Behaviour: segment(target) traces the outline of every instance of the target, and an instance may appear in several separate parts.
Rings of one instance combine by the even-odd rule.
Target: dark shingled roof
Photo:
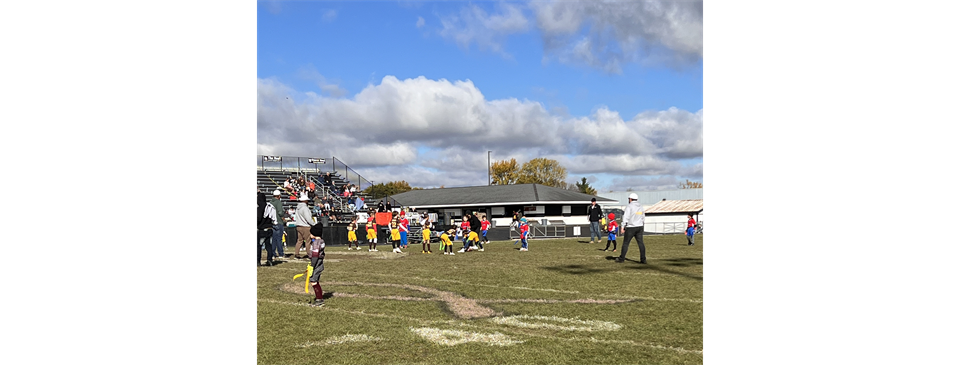
[[[436,189],[414,190],[392,196],[399,204],[409,207],[439,206],[484,205],[496,205],[546,203],[590,204],[591,198],[596,198],[598,203],[604,202],[608,203],[617,201],[611,199],[599,197],[563,189],[537,184],[519,184],[515,185],[497,185]]]

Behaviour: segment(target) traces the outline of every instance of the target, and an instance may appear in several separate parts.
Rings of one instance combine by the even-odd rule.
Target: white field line
[[[614,331],[619,330],[621,326],[613,322],[590,320],[571,319],[553,316],[554,317],[520,315],[505,317],[498,317],[490,319],[490,321],[497,324],[526,328],[541,328],[565,331]],[[545,323],[542,321],[550,321],[575,325],[569,326],[562,326],[549,323]]]
[[[393,315],[389,315],[376,313],[368,313],[364,311],[354,311],[335,308],[331,308],[327,306],[316,308],[316,310],[331,311],[343,313],[375,317],[381,318],[396,319],[418,322],[424,324],[452,324],[458,322],[457,320],[427,320],[420,318],[416,318]],[[292,302],[267,299],[258,299],[258,301],[279,304],[298,306],[313,308],[310,304],[306,303]]]
[[[702,354],[702,350],[687,350],[682,348],[652,344],[626,340],[599,340],[592,337],[588,338],[567,338],[545,335],[538,335],[524,332],[523,335],[563,341],[574,342],[590,341],[591,342],[609,344],[624,344],[647,347],[658,349],[667,350],[683,353]],[[489,327],[470,324],[457,320],[447,320],[443,321],[437,320],[424,320],[420,318],[416,318],[372,313],[368,313],[361,311],[353,311],[324,307],[318,308],[318,310],[332,311],[350,314],[369,316],[381,318],[397,319],[417,322],[421,324],[441,324],[458,325],[462,327],[489,329]],[[266,299],[258,299],[258,301],[280,304],[306,307],[311,308],[310,304],[304,303],[290,302]],[[502,328],[499,330],[509,330],[509,328]]]
[[[498,332],[491,333],[481,333],[456,330],[446,330],[435,328],[426,327],[416,328],[411,327],[410,330],[416,334],[427,340],[441,345],[452,346],[470,342],[475,342],[492,346],[506,346],[523,343],[523,341],[513,339],[508,336]]]
[[[352,342],[377,342],[382,340],[381,338],[369,336],[364,334],[356,335],[348,334],[342,336],[332,337],[322,342],[316,342],[310,341],[299,345],[295,345],[295,347],[302,348],[317,346],[321,346],[334,345]]]
[[[445,282],[466,285],[506,289],[513,289],[537,291],[553,292],[573,294],[579,294],[579,291],[567,291],[552,289],[537,288],[517,287],[505,287],[496,285],[486,284],[471,283],[454,280],[416,277],[408,277],[399,275],[370,273],[365,275],[401,278],[428,281]],[[600,302],[599,299],[597,304],[614,304],[623,302],[639,300],[654,301],[665,301],[695,303],[703,303],[703,299],[675,298],[662,298],[643,296],[628,296],[617,294],[595,294],[596,296],[601,297],[622,299],[624,301],[606,302]],[[517,299],[489,300],[479,299],[478,301],[482,303],[499,303],[522,302],[547,303],[593,303],[592,299],[562,300],[536,299]],[[302,272],[302,269],[290,268],[284,268],[292,272]]]
[[[543,288],[513,287],[507,287],[496,285],[471,283],[454,280],[431,278],[425,278],[414,276],[407,276],[388,274],[377,274],[366,274],[373,276],[381,276],[430,281],[444,282],[467,285],[506,289],[513,289],[552,292],[572,294],[580,294],[580,291],[571,291]],[[596,294],[596,296],[617,298],[629,300],[671,301],[697,303],[702,303],[702,299],[674,298],[636,297],[638,296],[626,296],[615,294]],[[487,300],[478,300],[481,302],[495,303],[497,301]],[[583,300],[590,300],[588,299],[580,299]],[[576,300],[576,302],[581,300]]]
[[[507,287],[496,285],[472,283],[464,282],[455,280],[431,278],[423,278],[415,276],[407,276],[387,274],[379,274],[374,273],[365,275],[393,277],[418,280],[442,282],[453,283],[457,284],[487,287],[494,288],[538,291],[563,293],[572,294],[578,294],[581,292],[544,288],[513,287]]]
[[[556,336],[533,334],[527,331],[519,332],[514,336],[528,335],[529,336],[555,340],[580,343],[586,341],[605,344],[621,344],[646,347],[663,350],[667,350],[687,354],[697,354],[702,355],[703,350],[688,350],[683,348],[625,340],[600,340],[593,337],[586,338],[580,337],[565,338]],[[495,328],[491,328],[487,326],[460,322],[458,326],[465,327],[492,330],[499,330],[507,332],[511,332],[515,330],[508,327]]]

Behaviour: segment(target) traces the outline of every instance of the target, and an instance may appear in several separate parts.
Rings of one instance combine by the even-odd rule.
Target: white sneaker
[[[375,250],[371,249],[368,249],[368,252],[372,252]]]
[[[528,251],[528,249],[524,248],[520,248],[520,251]]]
[[[455,255],[455,253],[451,252],[450,255]]]
[[[482,248],[478,250],[481,252],[484,252],[484,249]]]
[[[464,253],[466,251],[463,249],[461,249],[456,252],[460,253]]]
[[[377,249],[373,249],[374,252],[378,252],[378,250]]]

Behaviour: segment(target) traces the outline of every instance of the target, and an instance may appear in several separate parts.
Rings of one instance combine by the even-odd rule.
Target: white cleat
[[[450,255],[455,255],[455,253],[451,252]]]
[[[464,253],[466,251],[463,249],[461,249],[456,252],[460,253]]]
[[[481,252],[484,252],[484,249],[482,248],[478,250]]]

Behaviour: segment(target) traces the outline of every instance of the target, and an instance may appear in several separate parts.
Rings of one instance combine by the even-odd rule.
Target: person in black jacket
[[[265,247],[267,251],[267,266],[273,266],[273,254],[274,250],[271,242],[275,225],[277,225],[277,216],[273,205],[267,204],[266,195],[257,187],[257,201],[258,205],[257,210],[258,215],[257,226],[257,230],[258,252],[257,250],[258,261],[257,266],[261,266],[260,262],[262,255],[262,251]]]
[[[469,223],[471,232],[475,232],[480,233],[482,224],[477,216],[477,212],[473,212],[473,214],[469,216]]]
[[[591,204],[588,208],[588,212],[590,225],[590,240],[591,238],[590,244],[594,243],[594,236],[598,237],[597,238],[597,243],[600,243],[601,239],[600,222],[601,218],[603,214],[601,207],[596,203],[596,198],[591,198]]]

